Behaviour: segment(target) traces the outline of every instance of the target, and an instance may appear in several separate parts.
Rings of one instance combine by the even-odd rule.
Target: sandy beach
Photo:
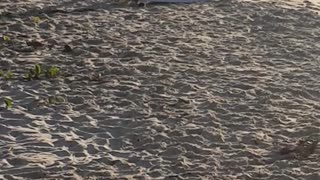
[[[210,0],[206,3],[184,4],[147,4],[146,8],[108,0],[1,0],[0,7],[0,179],[72,179],[181,180],[295,180],[320,180],[320,150],[319,146],[320,122],[320,1],[265,1]]]

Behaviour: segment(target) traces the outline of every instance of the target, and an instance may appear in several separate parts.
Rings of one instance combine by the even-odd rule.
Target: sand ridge
[[[1,4],[0,30],[2,37],[0,41],[0,66],[2,70],[11,70],[14,76],[8,80],[2,77],[0,81],[1,98],[11,97],[14,105],[8,111],[3,107],[0,112],[0,178],[7,179],[156,179],[306,179],[319,179],[319,149],[305,157],[298,156],[300,151],[307,151],[311,141],[319,141],[319,103],[320,97],[319,50],[320,24],[319,15],[310,8],[289,8],[269,2],[210,1],[204,4],[180,5],[149,5],[145,8],[134,7],[109,1],[96,0],[78,1],[59,1],[51,0],[44,3],[40,1],[20,1]],[[27,81],[20,78],[38,63],[44,67],[57,66],[61,72],[58,78]],[[288,146],[298,146],[285,150],[280,149]],[[41,18],[37,23],[31,16]],[[2,36],[11,37],[6,42]]]

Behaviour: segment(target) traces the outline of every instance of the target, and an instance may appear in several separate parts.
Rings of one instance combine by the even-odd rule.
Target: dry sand
[[[103,0],[48,0],[44,1],[28,0],[0,0],[0,34],[6,38],[0,40],[0,69],[5,70],[11,69],[13,76],[7,80],[1,76],[0,84],[1,104],[5,97],[11,97],[14,105],[8,110],[3,107],[0,112],[0,179],[168,179],[215,179],[219,180],[240,179],[265,179],[286,180],[293,179],[316,180],[320,178],[319,151],[314,142],[319,141],[320,109],[320,19],[317,11],[318,5],[309,3],[277,1],[277,3],[256,1],[252,2],[243,2],[228,0],[188,5],[149,5],[145,8],[132,7]],[[60,76],[54,80],[43,77],[39,80],[26,81],[22,78],[36,63],[45,67],[56,66],[60,68]],[[280,149],[284,147],[294,146],[300,140],[295,149]]]

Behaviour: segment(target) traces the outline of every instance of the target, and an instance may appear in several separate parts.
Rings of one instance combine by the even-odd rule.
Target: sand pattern
[[[180,5],[149,5],[145,8],[137,7],[109,1],[95,0],[78,1],[72,0],[23,1],[17,0],[13,3],[8,0],[0,3],[0,70],[13,72],[10,77],[0,77],[1,103],[6,96],[13,99],[12,107],[7,109],[3,106],[0,111],[0,179],[173,179],[280,179],[301,179],[314,180],[320,177],[318,140],[320,128],[320,18],[315,9],[297,6],[290,8],[269,2],[212,1],[204,4]],[[57,78],[49,79],[44,77],[29,81],[23,78],[35,64],[40,64],[44,69],[56,65],[61,72]]]

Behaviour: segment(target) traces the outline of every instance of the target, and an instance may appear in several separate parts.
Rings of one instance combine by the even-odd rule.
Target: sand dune
[[[320,118],[320,58],[320,18],[317,11],[317,4],[283,1],[274,3],[259,1],[211,1],[207,3],[186,5],[149,5],[145,8],[103,0],[77,1],[73,0],[17,1],[2,0],[0,4],[0,68],[3,72],[0,82],[1,104],[7,98],[12,98],[12,106],[3,104],[0,111],[0,179],[189,179],[212,179],[216,180],[243,179],[302,179],[313,180],[320,179],[319,152],[318,147]],[[41,74],[38,80],[35,75],[36,69],[27,80],[25,76],[37,64],[50,73],[53,67],[60,68],[57,77]]]

